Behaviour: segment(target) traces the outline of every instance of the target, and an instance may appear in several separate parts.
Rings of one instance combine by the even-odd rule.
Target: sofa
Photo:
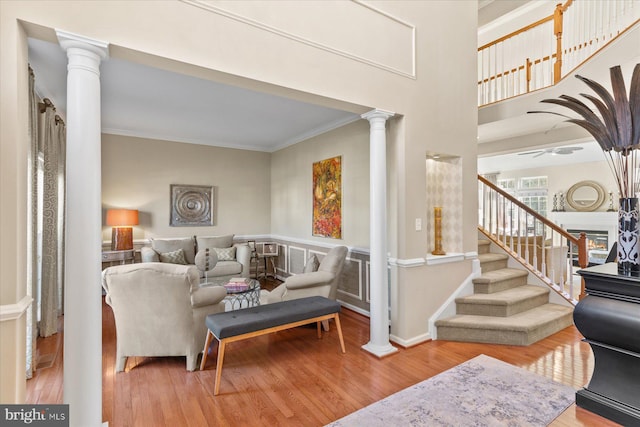
[[[181,238],[152,238],[149,246],[141,247],[141,262],[156,262],[187,265],[195,266],[197,252],[208,249],[216,254],[218,261],[213,268],[206,272],[200,269],[200,278],[241,277],[249,277],[250,273],[251,251],[247,243],[233,243],[234,234],[219,236],[197,236]]]

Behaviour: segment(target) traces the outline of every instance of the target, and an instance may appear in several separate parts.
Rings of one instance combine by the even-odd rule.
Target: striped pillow
[[[213,248],[215,251],[217,255],[218,259],[218,261],[235,261],[236,259],[236,247],[230,247],[228,248]]]
[[[163,253],[159,254],[160,262],[178,264],[185,265],[187,264],[185,258],[183,249],[179,249],[171,252]]]

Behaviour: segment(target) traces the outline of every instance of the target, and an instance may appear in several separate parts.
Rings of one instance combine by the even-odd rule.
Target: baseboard
[[[407,340],[403,339],[392,334],[390,336],[390,340],[404,348],[409,348],[432,340],[431,336],[429,332],[426,333]]]

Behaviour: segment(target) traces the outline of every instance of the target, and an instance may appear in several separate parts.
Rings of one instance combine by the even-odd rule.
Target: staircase
[[[573,308],[549,303],[549,288],[527,284],[528,271],[507,267],[508,255],[489,252],[491,242],[487,240],[478,240],[478,251],[482,272],[481,276],[473,280],[474,294],[456,299],[456,316],[439,320],[435,323],[438,339],[456,341],[517,345],[526,346],[538,341],[573,324]]]

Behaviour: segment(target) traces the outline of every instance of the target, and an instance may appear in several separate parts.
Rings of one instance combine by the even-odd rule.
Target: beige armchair
[[[263,291],[261,295],[261,304],[265,304],[313,296],[322,296],[334,300],[336,299],[338,285],[348,250],[346,246],[338,246],[330,250],[325,256],[320,263],[317,271],[307,273],[303,273],[288,277],[286,280],[271,292]]]
[[[223,301],[226,294],[224,287],[218,286],[199,287],[199,271],[193,266],[151,262],[110,267],[104,270],[102,276],[102,285],[106,293],[106,302],[113,309],[116,327],[117,344],[116,365],[116,372],[124,371],[128,356],[186,356],[187,370],[192,371],[197,368],[197,356],[202,351],[206,336],[205,316],[226,310]]]

